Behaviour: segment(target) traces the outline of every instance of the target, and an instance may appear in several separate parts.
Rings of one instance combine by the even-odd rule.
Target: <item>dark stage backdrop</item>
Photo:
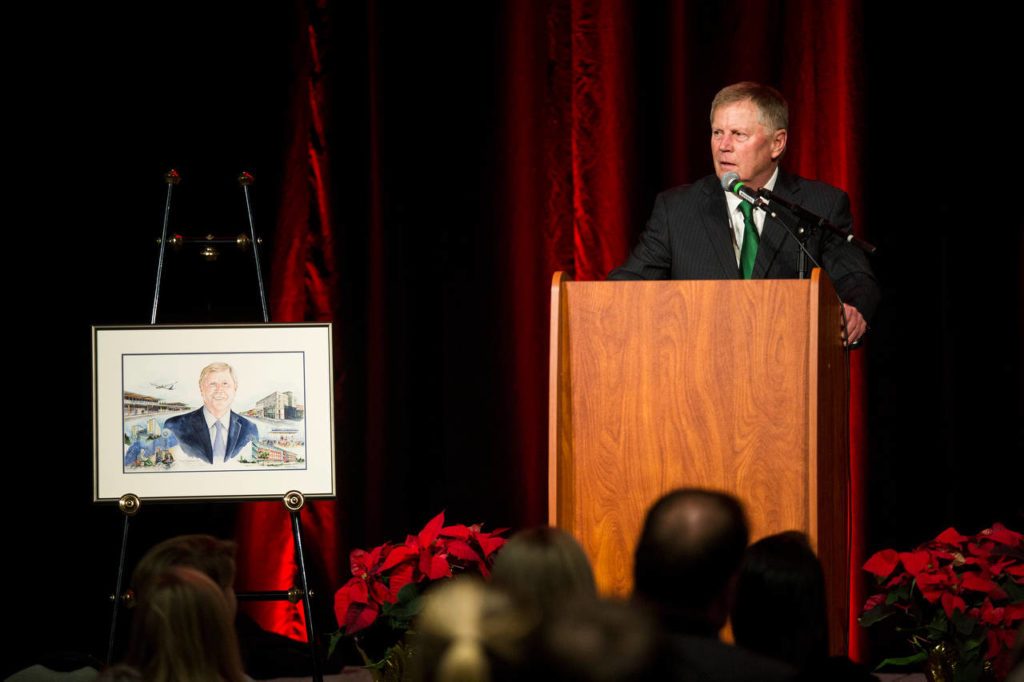
[[[276,240],[290,239],[291,249],[277,248],[275,271],[295,273],[274,288],[287,319],[333,315],[342,322],[340,369],[348,375],[351,361],[363,375],[339,389],[365,427],[346,472],[360,472],[351,496],[361,498],[370,537],[400,537],[435,507],[478,509],[482,517],[521,527],[545,520],[546,352],[549,281],[554,271],[564,268],[578,279],[601,279],[624,258],[656,190],[708,172],[707,115],[709,99],[722,84],[746,78],[777,84],[793,99],[793,141],[787,164],[796,172],[836,183],[859,197],[862,16],[856,4],[766,3],[738,16],[729,6],[645,5],[609,0],[587,2],[546,0],[480,7],[414,8],[374,4],[331,12],[325,22],[313,22],[314,46],[330,31],[332,45],[365,44],[365,54],[339,60],[336,53],[318,59],[323,80],[298,93],[293,102],[304,118],[330,126],[330,135],[313,125],[306,160],[293,155],[289,173],[313,184],[289,185],[315,212],[286,195]],[[864,427],[860,355],[854,358],[854,517],[862,521]],[[340,257],[363,292],[350,312],[365,329],[352,334],[337,285],[336,236],[351,244]],[[366,148],[356,160],[334,146],[350,136],[365,136]],[[262,538],[270,518],[249,519],[251,507],[242,516]],[[366,80],[362,92],[337,86],[342,78]],[[354,102],[365,111],[361,121],[337,110]],[[295,246],[308,240],[324,244],[325,254]],[[417,504],[394,505],[395,491]],[[852,540],[862,548],[861,522]],[[307,306],[297,305],[297,292],[305,292]],[[368,176],[352,193],[352,178]],[[332,97],[317,95],[328,81]],[[324,182],[327,168],[339,184]]]
[[[39,592],[20,590],[14,608],[25,624],[11,666],[60,647],[101,653],[121,524],[115,509],[90,504],[89,323],[148,323],[166,169],[181,171],[171,230],[187,234],[236,234],[247,229],[235,176],[245,168],[257,178],[254,193],[274,321],[334,321],[338,500],[315,503],[303,514],[324,629],[333,629],[330,594],[347,578],[350,549],[401,539],[443,509],[452,521],[518,528],[545,522],[547,322],[550,275],[563,268],[579,279],[600,279],[622,259],[645,221],[657,191],[710,173],[707,108],[718,87],[745,78],[779,86],[793,105],[787,169],[841,186],[851,193],[857,232],[881,248],[874,262],[885,293],[867,348],[853,355],[854,548],[858,556],[885,546],[910,547],[951,525],[972,533],[998,519],[1021,530],[1022,298],[1020,220],[1012,202],[1021,153],[998,73],[1000,34],[981,12],[942,17],[858,2],[625,2],[621,0],[526,0],[494,3],[294,2],[256,10],[246,3],[177,3],[157,16],[136,16],[117,9],[63,11],[25,23],[49,28],[23,102],[50,114],[19,127],[34,191],[17,198],[34,217],[10,244],[12,314],[27,330],[19,343],[26,358],[46,349],[61,361],[16,363],[18,386],[48,386],[78,409],[54,412],[25,409],[21,392],[10,413],[31,415],[23,433],[48,434],[45,458],[68,457],[52,468],[18,456],[13,479],[43,500],[12,532]],[[187,531],[234,535],[240,544],[239,589],[278,588],[295,575],[286,516],[279,502],[239,505],[145,505],[133,529],[129,562],[157,539]],[[160,322],[259,320],[251,262],[234,257],[208,267],[182,252],[170,262]],[[269,628],[302,638],[302,618],[295,609],[266,605],[253,612]]]

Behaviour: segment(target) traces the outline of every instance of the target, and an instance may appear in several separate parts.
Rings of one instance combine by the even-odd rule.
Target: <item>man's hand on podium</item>
[[[843,306],[845,318],[845,327],[843,331],[843,335],[844,345],[850,348],[855,348],[860,345],[860,341],[867,330],[868,326],[862,315],[854,306],[844,303]]]

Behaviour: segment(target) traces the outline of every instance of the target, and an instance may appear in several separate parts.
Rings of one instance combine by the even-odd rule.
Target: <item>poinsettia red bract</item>
[[[909,553],[886,549],[875,553],[864,565],[864,570],[874,575],[878,590],[865,602],[861,623],[867,626],[891,616],[900,619],[899,628],[909,633],[909,642],[924,655],[940,644],[951,646],[960,662],[981,666],[983,661],[990,661],[997,675],[1008,666],[1008,653],[1016,630],[1024,618],[1024,536],[998,523],[974,536],[964,536],[951,527]]]
[[[469,526],[459,525],[444,527],[444,511],[429,521],[419,533],[408,536],[403,544],[386,543],[369,551],[357,548],[350,553],[350,566],[353,577],[335,593],[335,613],[339,626],[345,634],[352,635],[372,625],[380,615],[385,604],[397,604],[403,587],[412,583],[422,583],[453,577],[458,571],[473,570],[487,578],[494,554],[506,540],[498,536],[504,529],[483,533],[480,525]]]

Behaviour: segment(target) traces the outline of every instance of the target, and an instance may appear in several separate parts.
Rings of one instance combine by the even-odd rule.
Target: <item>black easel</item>
[[[301,510],[306,503],[302,492],[292,490],[284,494],[283,503],[290,515],[294,548],[298,564],[300,585],[285,591],[272,591],[240,593],[235,596],[242,601],[271,601],[286,600],[296,604],[301,597],[305,613],[306,630],[312,665],[312,680],[322,682],[323,678],[311,599],[312,593],[309,588],[301,526]],[[253,176],[243,171],[237,179],[244,194],[250,230],[248,239],[241,237],[233,239],[187,239],[175,237],[169,242],[168,231],[173,187],[181,182],[181,176],[173,169],[164,175],[167,190],[150,325],[156,323],[164,261],[168,242],[178,245],[187,243],[218,244],[233,244],[245,249],[250,242],[252,246],[264,323],[270,323],[258,249],[259,240],[256,235],[249,188],[254,182]],[[106,661],[110,663],[113,657],[119,608],[123,604],[129,608],[134,605],[134,595],[123,591],[126,556],[130,519],[137,514],[141,506],[140,497],[129,493],[119,499],[119,508],[123,515],[123,525],[121,547],[114,593],[110,598],[113,604]]]
[[[123,602],[128,608],[134,605],[134,600],[132,594],[122,592],[129,526],[130,519],[139,511],[141,502],[138,496],[129,493],[121,496],[118,505],[123,515],[123,527],[120,553],[114,593],[109,597],[113,605],[111,618],[111,622],[106,659],[107,665],[112,662],[119,608]]]

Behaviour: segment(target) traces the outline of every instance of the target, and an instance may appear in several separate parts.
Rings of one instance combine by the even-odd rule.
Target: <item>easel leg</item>
[[[308,583],[301,529],[301,509],[304,504],[304,498],[300,492],[292,491],[285,496],[285,505],[290,513],[294,545],[299,571],[300,586],[302,590],[307,636],[312,662],[312,677],[315,682],[323,682],[313,614],[310,589]]]
[[[125,494],[119,501],[119,507],[124,516],[122,538],[119,562],[114,593],[111,598],[112,604],[112,613],[106,660],[107,665],[112,664],[114,651],[118,613],[121,606],[121,601],[129,526],[130,518],[138,512],[140,504],[139,498],[133,494]]]

